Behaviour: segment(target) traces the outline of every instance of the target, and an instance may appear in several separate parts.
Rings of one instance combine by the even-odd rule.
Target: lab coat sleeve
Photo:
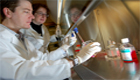
[[[69,62],[65,59],[61,59],[56,61],[44,60],[29,60],[24,58],[20,56],[20,53],[16,53],[11,50],[13,49],[11,49],[1,42],[0,43],[0,78],[6,79],[27,80],[60,80],[64,79],[68,77],[70,77],[70,66]]]
[[[59,48],[55,50],[50,52],[51,53],[46,53],[48,54],[47,57],[48,55],[48,60],[57,60],[65,57],[66,55],[66,53],[63,49]]]
[[[32,58],[30,56],[30,59],[34,60],[38,59],[49,60],[54,60],[52,61],[57,60],[63,58],[67,55],[66,53],[61,47],[55,50],[50,52],[46,51],[46,53],[44,53],[36,49],[32,43],[26,39],[25,40],[27,44],[28,46],[29,44],[29,48],[27,45],[28,49],[29,51],[30,49],[30,52],[34,53],[34,55],[40,56],[38,57],[34,58],[36,57]],[[31,55],[33,54],[28,54]],[[38,54],[35,54],[36,53]]]

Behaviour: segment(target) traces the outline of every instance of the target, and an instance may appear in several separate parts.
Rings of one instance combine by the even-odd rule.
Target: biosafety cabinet
[[[77,34],[78,41],[77,43],[81,45],[82,44],[82,40],[84,41],[93,40],[91,41],[96,41],[101,43],[102,51],[97,54],[94,58],[92,58],[86,62],[72,69],[72,79],[75,80],[110,80],[114,79],[119,80],[119,79],[130,80],[140,80],[140,64],[138,63],[124,63],[121,58],[119,59],[113,60],[109,60],[105,58],[106,54],[107,41],[110,40],[115,41],[118,46],[121,44],[121,39],[124,38],[129,38],[131,45],[132,43],[135,47],[137,52],[137,56],[140,61],[140,56],[139,52],[140,48],[140,1],[138,0],[59,0],[55,3],[57,6],[57,12],[54,11],[54,7],[51,3],[55,4],[52,2],[54,1],[47,1],[47,4],[50,10],[50,13],[57,13],[57,15],[53,14],[50,14],[50,17],[55,23],[60,25],[62,30],[62,33],[66,35],[70,34],[73,29],[77,27],[80,35],[80,38]],[[69,12],[69,8],[74,4],[78,4],[82,5],[81,11],[83,8],[84,10],[79,19],[74,23],[72,23]],[[70,54],[75,54],[75,45],[73,48],[69,50]]]
[[[140,46],[140,1],[138,0],[91,0],[84,2],[86,0],[79,0],[77,3],[80,3],[86,6],[86,8],[85,10],[77,22],[73,25],[69,31],[75,29],[73,28],[78,27],[79,33],[85,42],[86,41],[91,40],[100,42],[101,43],[102,51],[104,51],[99,53],[95,56],[97,57],[92,58],[88,61],[81,65],[74,68],[74,69],[77,73],[77,74],[80,78],[81,79],[86,80],[90,79],[101,80],[110,80],[114,79],[118,80],[120,79],[133,80],[140,80],[140,76],[139,78],[140,72],[140,64],[138,63],[125,63],[121,60],[123,59],[111,60],[109,60],[105,58],[105,57],[107,53],[105,51],[107,46],[107,42],[108,40],[112,40],[116,42],[118,46],[121,42],[121,39],[124,38],[129,38],[131,45],[132,43],[135,47],[137,52],[138,58],[140,58],[139,54]],[[71,4],[77,2],[75,0],[71,1]],[[78,79],[76,76],[72,79]]]
[[[114,41],[118,46],[121,44],[121,39],[124,38],[129,38],[130,42],[136,49],[138,59],[140,60],[140,53],[139,55],[140,47],[140,1],[138,0],[46,0],[45,2],[47,5],[50,11],[49,12],[49,17],[45,24],[49,29],[50,27],[50,33],[55,33],[55,29],[51,29],[53,25],[54,26],[59,25],[61,26],[62,34],[67,35],[72,33],[73,29],[77,27],[79,32],[80,37],[77,35],[78,40],[76,44],[78,44],[82,45],[82,40],[85,41],[96,41],[101,43],[102,51],[98,53],[95,57],[80,65],[73,68],[72,70],[72,74],[71,78],[74,80],[110,80],[114,79],[119,80],[119,79],[130,80],[140,80],[140,64],[138,63],[124,63],[121,58],[113,60],[109,60],[105,58],[106,55],[107,41],[110,40]],[[75,4],[79,5],[80,4],[83,11],[81,15],[78,20],[74,23],[72,23],[69,9]],[[74,45],[69,51],[70,54],[75,54],[75,49],[76,45]],[[35,2],[41,2],[45,3],[43,1],[33,0]]]
[[[86,41],[92,39],[92,40],[97,41],[101,43],[103,49],[105,49],[107,45],[107,40],[111,39],[117,43],[121,43],[121,39],[124,38],[129,38],[131,44],[132,43],[138,51],[139,50],[140,50],[140,28],[139,22],[140,20],[140,1],[138,0],[65,0],[65,4],[63,4],[62,11],[61,19],[60,24],[62,28],[66,28],[69,30],[74,29],[72,28],[77,27],[79,31],[79,33],[85,42]],[[69,17],[70,16],[66,17],[68,15],[69,15],[68,7],[72,7],[70,6],[74,4],[79,4],[83,5],[83,8],[87,7],[86,8],[77,22],[72,26],[71,25],[71,21]],[[71,26],[71,29],[68,28]],[[67,19],[68,18],[68,21]]]
[[[129,38],[130,42],[131,43],[135,46],[136,50],[140,50],[140,28],[139,24],[140,16],[140,1],[138,0],[33,0],[33,3],[43,3],[47,5],[49,9],[49,17],[46,22],[45,25],[50,27],[51,26],[60,25],[62,30],[62,34],[68,34],[76,27],[78,28],[79,32],[79,33],[84,41],[91,40],[92,38],[92,40],[100,42],[103,49],[105,49],[107,45],[107,42],[109,39],[114,41],[118,44],[121,43],[121,39],[124,38]],[[73,24],[70,18],[70,16],[69,9],[76,4],[80,4],[81,8],[82,11],[83,9],[83,14],[82,12],[81,16],[75,24]]]

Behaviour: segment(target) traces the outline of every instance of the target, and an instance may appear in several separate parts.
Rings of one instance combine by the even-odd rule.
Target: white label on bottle
[[[126,48],[122,50],[121,51],[122,55],[122,59],[125,61],[132,61],[131,50],[131,48]]]

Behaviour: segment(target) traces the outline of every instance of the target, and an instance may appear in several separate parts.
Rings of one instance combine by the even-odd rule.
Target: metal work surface
[[[87,68],[81,65],[74,67],[74,69],[81,79],[82,78],[84,80],[93,79],[95,79],[98,80],[96,79],[100,80],[104,80],[102,77],[93,72]]]
[[[139,63],[124,63],[121,59],[111,60],[106,59],[105,56],[107,54],[103,53],[99,53],[95,58],[91,58],[90,60],[83,64],[84,66],[90,70],[97,75],[96,76],[99,76],[101,79],[97,79],[100,80],[101,80],[103,77],[103,79],[108,80],[140,80],[140,60]],[[77,71],[76,69],[76,71],[79,76],[79,73],[84,71],[86,73],[81,74],[85,76],[89,74],[88,71],[82,70],[84,69],[78,70],[81,68],[79,67]],[[93,77],[89,76],[88,77],[87,79],[95,79],[95,80],[98,78],[93,78],[95,75],[92,75]],[[138,58],[140,58],[140,55],[138,55]],[[84,78],[82,77],[81,77],[82,79]],[[80,72],[77,72],[78,71]]]

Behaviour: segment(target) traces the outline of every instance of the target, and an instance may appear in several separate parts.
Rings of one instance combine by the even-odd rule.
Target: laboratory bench
[[[111,59],[105,57],[106,55],[106,53],[105,52],[101,52],[97,54],[94,58],[90,58],[89,60],[82,64],[77,66],[72,69],[72,76],[71,76],[73,80],[140,80],[140,54],[137,54],[137,56],[139,60],[139,62],[127,63],[123,62],[123,60],[121,58]]]

